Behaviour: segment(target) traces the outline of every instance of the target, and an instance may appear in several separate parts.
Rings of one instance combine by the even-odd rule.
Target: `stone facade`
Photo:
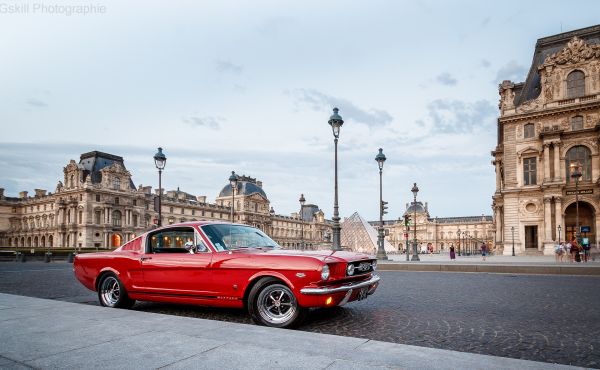
[[[486,243],[490,249],[494,249],[493,243],[495,230],[492,216],[474,216],[452,217],[443,218],[430,216],[427,203],[415,202],[406,205],[406,209],[402,217],[398,220],[384,220],[384,228],[386,232],[386,240],[390,242],[398,252],[405,251],[406,243],[405,233],[408,234],[409,247],[411,246],[416,226],[416,238],[419,251],[425,250],[429,247],[435,252],[449,252],[450,246],[454,246],[456,251],[467,252],[471,253],[479,249],[480,243]],[[403,219],[406,215],[410,215],[411,223],[406,228]],[[370,224],[375,228],[379,226],[379,221],[371,221]],[[416,223],[414,218],[416,212]]]
[[[114,248],[153,227],[159,217],[154,205],[159,191],[149,186],[134,186],[131,174],[126,168],[122,157],[94,151],[81,155],[79,163],[72,160],[63,169],[63,179],[59,181],[54,194],[37,188],[32,197],[25,190],[16,197],[7,197],[0,187],[0,246],[35,248]],[[239,182],[240,191],[235,194],[235,221],[259,227],[284,247],[313,249],[330,247],[331,228],[322,211],[315,205],[304,205],[302,215],[298,213],[287,216],[275,214],[262,188],[262,183],[244,175]],[[196,220],[230,220],[231,210],[231,196],[226,194],[227,185],[214,203],[206,203],[206,196],[194,196],[179,189],[163,193],[161,211],[163,225]]]
[[[498,121],[498,145],[492,153],[496,174],[496,189],[493,200],[496,224],[496,243],[505,255],[512,254],[513,244],[516,254],[552,254],[554,246],[559,240],[572,239],[575,231],[577,210],[576,193],[579,201],[579,223],[585,231],[581,234],[594,246],[599,246],[600,210],[600,162],[599,157],[600,123],[600,25],[539,39],[536,45],[532,66],[525,82],[517,83],[506,81],[499,85],[500,103],[500,115]],[[571,175],[571,164],[581,164],[582,176],[577,185]]]

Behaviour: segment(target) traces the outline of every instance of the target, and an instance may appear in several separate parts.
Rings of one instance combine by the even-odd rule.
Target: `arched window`
[[[120,227],[121,225],[121,212],[119,211],[114,211],[112,215],[113,221],[113,226]]]
[[[48,239],[48,245],[49,247],[53,247],[53,237],[51,234]]]
[[[566,178],[568,183],[572,182],[570,166],[573,163],[578,163],[581,165],[582,177],[579,179],[582,181],[591,181],[591,151],[585,146],[580,145],[570,148],[565,157]]]
[[[583,117],[581,116],[576,116],[571,118],[571,129],[574,130],[579,130],[583,129]]]
[[[533,123],[528,123],[524,125],[524,132],[523,137],[526,138],[531,138],[535,136],[535,127]]]
[[[121,186],[121,183],[120,178],[116,177],[114,177],[113,180],[113,189],[120,190]]]
[[[580,97],[585,95],[585,74],[581,71],[577,70],[570,73],[567,77],[567,98],[575,98]]]

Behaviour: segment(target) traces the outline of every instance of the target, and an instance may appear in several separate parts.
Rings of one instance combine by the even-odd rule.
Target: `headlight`
[[[321,276],[322,280],[327,280],[329,278],[330,272],[328,265],[324,265],[322,269]]]
[[[375,259],[372,263],[372,270],[375,271],[377,267],[377,262]]]
[[[347,269],[347,275],[352,276],[354,273],[355,267],[352,263],[348,264]]]

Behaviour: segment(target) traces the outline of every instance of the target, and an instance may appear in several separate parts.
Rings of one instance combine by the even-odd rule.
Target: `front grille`
[[[355,276],[367,274],[373,271],[373,260],[369,260],[365,261],[359,261],[348,263],[354,265],[354,273],[350,276]],[[346,269],[346,275],[349,276],[347,271]]]

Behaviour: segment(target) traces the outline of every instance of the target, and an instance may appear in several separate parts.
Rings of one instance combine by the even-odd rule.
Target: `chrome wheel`
[[[120,284],[116,277],[108,276],[102,282],[100,289],[100,295],[103,305],[110,307],[114,307],[119,301],[121,295],[121,291]]]
[[[283,324],[295,318],[297,309],[297,302],[291,290],[286,286],[279,284],[274,284],[266,287],[260,292],[257,301],[258,314],[260,315],[263,320],[273,324]]]

